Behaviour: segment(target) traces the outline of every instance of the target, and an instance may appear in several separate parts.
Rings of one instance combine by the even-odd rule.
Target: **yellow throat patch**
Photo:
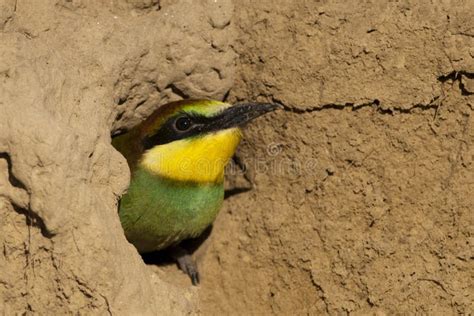
[[[241,139],[241,132],[239,128],[228,129],[191,138],[184,139],[161,145],[156,146],[145,152],[140,162],[142,167],[153,173],[172,180],[187,182],[188,181],[200,183],[215,183],[222,182],[224,178],[224,169],[227,164],[234,153]]]

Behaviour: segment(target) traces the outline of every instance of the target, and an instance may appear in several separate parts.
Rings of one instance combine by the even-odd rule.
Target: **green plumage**
[[[181,183],[161,178],[142,169],[137,169],[132,179],[128,192],[121,201],[119,214],[127,239],[136,246],[139,252],[143,253],[163,249],[184,239],[197,237],[213,222],[223,202],[224,192],[223,184],[202,185],[194,183]]]

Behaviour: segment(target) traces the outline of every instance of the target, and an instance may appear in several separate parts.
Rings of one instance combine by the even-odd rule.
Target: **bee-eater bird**
[[[190,255],[184,249],[179,247],[179,243],[184,240],[198,237],[213,223],[223,202],[224,194],[224,168],[233,155],[241,139],[241,125],[261,115],[276,109],[278,105],[266,103],[244,103],[232,105],[224,102],[205,100],[186,100],[166,104],[157,109],[150,117],[127,133],[114,138],[113,144],[127,159],[131,172],[131,181],[127,192],[120,201],[119,215],[126,237],[137,249],[141,254],[169,248],[181,269],[190,276],[193,284],[199,283],[199,275],[195,264]]]

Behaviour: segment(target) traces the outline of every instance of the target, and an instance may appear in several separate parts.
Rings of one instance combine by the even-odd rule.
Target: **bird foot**
[[[199,273],[195,262],[190,254],[183,248],[179,246],[176,246],[170,249],[170,254],[177,262],[179,268],[190,277],[193,285],[196,286],[200,283],[199,277]]]

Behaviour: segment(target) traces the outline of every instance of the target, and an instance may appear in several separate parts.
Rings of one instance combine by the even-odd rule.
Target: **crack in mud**
[[[303,114],[328,110],[343,110],[348,108],[355,111],[368,107],[372,107],[380,114],[408,114],[415,110],[419,109],[425,111],[434,109],[438,112],[442,100],[443,94],[434,97],[427,103],[417,103],[408,108],[395,107],[381,108],[381,102],[376,98],[370,101],[358,104],[353,102],[339,103],[330,103],[303,108],[299,108],[293,105],[286,104],[273,96],[271,96],[272,102],[281,105],[284,111],[299,114]],[[451,81],[453,85],[457,82],[462,95],[470,95],[474,94],[466,89],[465,85],[462,81],[463,76],[469,79],[474,79],[474,73],[463,71],[454,71],[440,76],[436,79],[443,84]]]
[[[165,91],[166,89],[170,89],[174,94],[183,99],[186,99],[190,96],[181,89],[176,86],[176,84],[172,83],[165,87]]]
[[[436,109],[440,106],[437,102],[440,96],[435,96],[429,103],[425,104],[422,103],[416,104],[409,108],[401,108],[397,107],[391,108],[384,108],[380,107],[380,101],[377,99],[367,102],[358,104],[353,102],[341,103],[330,103],[311,107],[302,109],[294,106],[288,105],[276,99],[272,98],[272,101],[277,104],[281,105],[284,111],[293,113],[298,114],[303,114],[322,111],[330,109],[335,110],[342,110],[348,108],[353,111],[357,111],[367,107],[371,107],[375,109],[378,113],[383,114],[388,114],[392,115],[398,113],[403,114],[407,114],[412,113],[413,110],[420,109],[423,111],[434,109]]]
[[[309,270],[310,278],[311,282],[315,289],[320,293],[320,297],[324,304],[326,313],[329,314],[329,304],[327,301],[326,293],[322,286],[316,281],[313,274]]]
[[[14,176],[12,169],[12,163],[11,158],[9,153],[5,152],[0,152],[0,159],[5,159],[7,163],[8,173],[8,179],[10,183],[12,186],[26,191],[26,186],[19,179]]]
[[[420,281],[430,282],[434,284],[443,291],[447,294],[451,296],[453,296],[446,288],[443,284],[443,283],[435,279],[427,278],[419,278],[414,281],[422,282]]]
[[[463,145],[468,146],[468,142],[466,139],[466,135],[469,129],[469,118],[468,116],[464,116],[464,121],[462,125],[463,129],[462,128],[461,140],[460,138],[458,142],[458,146],[454,159],[450,163],[450,168],[449,172],[448,177],[444,180],[443,185],[446,190],[449,190],[452,186],[451,181],[455,175],[458,170],[458,165],[459,167],[460,162],[462,162],[462,155],[464,147],[465,146]]]
[[[439,76],[438,79],[439,82],[444,83],[451,81],[453,86],[456,82],[457,83],[462,95],[470,95],[474,94],[474,93],[468,90],[463,82],[463,77],[467,78],[471,80],[474,80],[474,73],[472,72],[465,71],[461,70],[462,71],[453,71],[445,75]]]

